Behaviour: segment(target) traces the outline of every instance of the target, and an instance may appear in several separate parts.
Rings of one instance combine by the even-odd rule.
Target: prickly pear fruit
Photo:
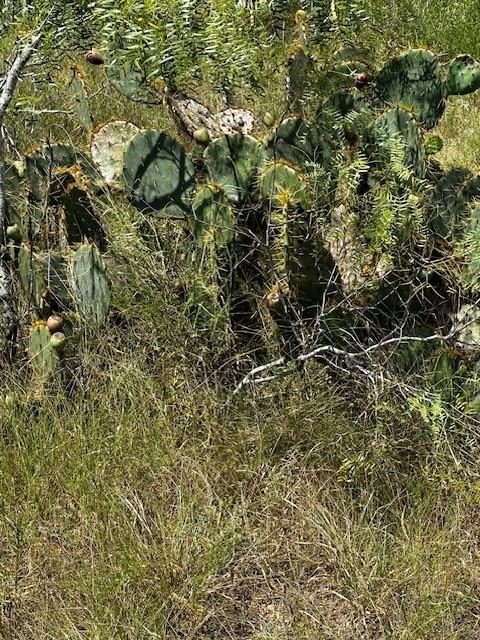
[[[85,58],[88,63],[94,65],[102,65],[104,64],[104,60],[101,54],[98,50],[93,49],[86,53]]]
[[[275,121],[274,115],[269,112],[266,112],[263,117],[263,124],[264,122],[265,126],[270,127],[274,125]]]
[[[355,81],[355,85],[357,89],[361,89],[362,88],[369,83],[369,78],[365,73],[361,73],[356,76]]]
[[[50,341],[50,345],[56,352],[60,353],[64,350],[66,339],[65,335],[59,331],[51,335]]]
[[[198,143],[203,145],[207,145],[210,141],[210,135],[208,131],[205,127],[198,129],[194,131],[193,135],[193,139]]]
[[[47,327],[51,334],[54,334],[61,331],[63,327],[64,322],[62,317],[56,314],[50,316],[47,320]]]
[[[6,230],[6,234],[7,238],[11,239],[11,240],[19,242],[22,238],[22,233],[20,228],[17,223],[13,225],[9,225]]]

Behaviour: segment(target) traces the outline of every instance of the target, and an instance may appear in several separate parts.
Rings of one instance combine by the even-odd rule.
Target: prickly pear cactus
[[[74,179],[68,185],[61,197],[60,201],[63,207],[63,218],[66,235],[66,239],[69,245],[74,245],[88,240],[93,242],[103,250],[106,246],[106,235],[96,213],[94,204],[88,192]]]
[[[374,130],[388,139],[394,137],[399,141],[404,150],[404,164],[411,169],[417,178],[423,178],[425,175],[425,151],[421,132],[413,116],[404,110],[399,108],[393,108],[387,110],[378,117],[374,124]]]
[[[290,117],[281,122],[268,138],[265,156],[276,161],[283,160],[302,169],[308,169],[308,165],[313,162],[321,165],[329,169],[334,160],[334,150],[330,142],[319,128],[309,124],[299,117]]]
[[[28,345],[28,354],[30,359],[30,363],[37,383],[42,384],[46,383],[59,367],[60,363],[60,356],[57,350],[52,347],[51,340],[51,334],[47,327],[45,322],[41,321],[34,324],[31,328]]]
[[[219,246],[228,245],[234,238],[235,234],[236,220],[232,208],[221,191],[213,186],[205,185],[197,194],[193,202],[192,209],[192,217],[190,221],[190,227],[195,237],[197,244],[201,247],[212,242]]]
[[[109,81],[114,88],[125,97],[133,101],[151,104],[158,104],[162,102],[162,97],[150,87],[143,69],[134,67],[132,63],[121,64],[111,61],[106,68],[106,74]]]
[[[111,290],[104,263],[98,249],[93,244],[84,244],[76,250],[73,260],[72,270],[75,298],[79,313],[89,327],[98,327],[103,324],[107,316],[110,302]]]
[[[134,124],[124,121],[113,121],[103,125],[92,133],[91,138],[91,151],[92,157],[107,185],[111,188],[120,190],[124,188],[123,173],[123,161],[124,153],[128,144],[139,130]]]
[[[60,170],[69,169],[70,173],[74,173],[78,179],[84,180],[91,188],[98,187],[98,176],[91,162],[82,151],[70,145],[64,144],[54,144],[45,146],[33,152],[26,157],[26,165],[25,174],[31,194],[37,202],[43,203],[47,197],[50,197],[51,191],[58,188],[55,179],[56,172]]]
[[[469,55],[459,55],[450,62],[446,83],[448,95],[463,95],[475,92],[476,90],[480,89],[480,63],[474,60]]]
[[[90,111],[89,103],[84,81],[82,77],[82,73],[79,68],[73,65],[71,68],[71,75],[68,87],[73,98],[74,110],[78,121],[84,130],[89,131],[93,128],[93,120]]]
[[[432,196],[432,204],[429,219],[429,226],[435,237],[441,239],[445,239],[449,237],[453,231],[455,223],[454,216],[454,211],[458,193],[470,174],[469,170],[462,168],[453,168],[438,180]]]
[[[53,310],[64,310],[72,307],[72,298],[68,284],[68,265],[66,257],[57,252],[35,252],[27,245],[23,244],[20,248],[18,259],[18,271],[20,283],[25,294],[41,314],[46,314]]]
[[[167,134],[152,130],[145,130],[137,133],[128,144],[124,156],[124,167],[123,174],[128,194],[134,205],[142,211],[161,216],[182,218],[188,214],[190,198],[195,185],[194,167],[182,146]]]
[[[375,87],[375,97],[379,106],[384,105],[397,106],[412,112],[417,120],[427,129],[433,128],[437,124],[445,109],[446,87],[441,72],[440,64],[432,52],[422,49],[415,49],[390,60],[383,68],[378,75]]]
[[[205,151],[204,156],[211,182],[220,186],[229,200],[235,203],[240,203],[246,199],[259,161],[260,147],[259,142],[252,137],[239,134],[234,134],[219,138],[211,142]]]
[[[280,161],[269,165],[259,176],[259,192],[263,201],[275,208],[283,208],[285,205],[291,208],[300,207],[306,210],[309,206],[310,202],[310,195],[308,187],[304,177],[300,171],[290,166],[284,162]]]
[[[453,168],[439,180],[433,193],[431,210],[429,217],[429,225],[435,237],[439,239],[449,240],[458,239],[463,235],[467,222],[467,216],[470,204],[480,197],[480,174],[473,177],[468,170],[461,168]]]
[[[289,102],[290,108],[295,113],[301,113],[303,108],[302,99],[306,82],[307,75],[312,65],[310,57],[305,52],[303,47],[298,43],[294,48],[288,62],[288,80]]]

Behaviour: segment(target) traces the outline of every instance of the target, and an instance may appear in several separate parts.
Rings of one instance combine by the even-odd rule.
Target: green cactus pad
[[[79,313],[88,326],[98,327],[103,324],[107,316],[110,302],[111,290],[104,263],[96,245],[84,244],[75,251],[72,268],[75,297]]]
[[[480,88],[480,63],[467,55],[460,55],[453,59],[449,66],[446,84],[448,95],[463,95],[475,92]]]
[[[145,130],[137,133],[128,144],[124,156],[124,165],[123,174],[128,194],[134,205],[141,210],[161,216],[182,218],[189,213],[189,204],[195,181],[193,165],[182,146],[167,134],[152,130]]]
[[[123,175],[123,160],[125,151],[128,144],[139,130],[134,124],[124,121],[113,121],[104,125],[93,133],[91,137],[91,153],[92,157],[107,185],[114,189],[122,189],[124,186]]]
[[[301,207],[304,209],[308,209],[310,202],[310,196],[306,182],[301,172],[290,166],[281,162],[277,162],[272,164],[266,168],[259,177],[259,190],[262,200],[267,203],[276,208],[294,208]]]
[[[25,174],[29,184],[30,191],[37,202],[43,203],[47,195],[47,186],[49,196],[51,187],[56,188],[54,176],[58,169],[64,169],[76,167],[76,174],[82,173],[92,188],[98,186],[98,175],[92,163],[83,152],[70,145],[62,144],[54,144],[42,148],[30,154],[26,157],[26,167]]]
[[[411,169],[418,178],[423,178],[425,174],[425,151],[421,131],[414,118],[411,114],[399,108],[393,108],[387,110],[377,118],[373,126],[376,131],[384,135],[388,138],[395,136],[401,143],[405,151],[404,160],[404,164]]]
[[[455,211],[458,205],[458,195],[470,174],[469,170],[462,168],[454,168],[438,180],[432,198],[432,204],[429,216],[429,226],[435,237],[441,239],[445,239],[451,236],[454,231],[456,223],[456,218]]]
[[[68,276],[68,265],[66,257],[59,253],[53,251],[40,253],[32,252],[28,245],[21,245],[18,257],[18,269],[20,282],[25,295],[34,303],[38,310],[42,311],[71,309],[72,303],[72,297],[69,289]]]
[[[7,217],[9,224],[16,224],[21,228],[23,227],[22,222],[22,212],[26,209],[27,201],[24,194],[25,183],[17,167],[13,164],[6,163],[5,172],[5,192],[7,212]]]
[[[110,62],[106,69],[106,74],[109,81],[114,88],[125,97],[133,101],[151,104],[158,104],[162,102],[162,97],[152,89],[147,80],[146,75],[143,69],[135,67],[132,63],[126,63],[122,64],[114,62]]]
[[[317,163],[329,169],[334,159],[334,149],[319,127],[307,124],[302,118],[292,117],[285,120],[273,131],[267,142],[266,153],[266,158],[277,161],[282,160],[303,169],[307,168],[308,163]]]
[[[31,328],[28,345],[28,354],[30,359],[30,363],[38,382],[45,383],[48,379],[58,368],[60,364],[60,357],[58,352],[52,348],[51,341],[51,334],[45,324],[41,323],[37,323]]]
[[[86,241],[94,242],[102,251],[106,245],[106,234],[96,214],[94,204],[87,191],[85,190],[74,180],[68,186],[61,199],[63,210],[67,240],[70,245],[74,245]]]
[[[190,224],[191,229],[199,246],[203,246],[212,242],[219,246],[227,245],[232,241],[235,235],[236,220],[231,207],[222,192],[209,186],[204,186],[197,194],[192,204],[193,215]]]
[[[93,127],[93,121],[90,110],[87,93],[86,91],[84,82],[82,78],[81,73],[77,67],[73,66],[71,68],[71,75],[68,87],[73,98],[74,110],[79,123],[85,131],[90,131]]]
[[[221,137],[211,142],[205,151],[204,156],[211,182],[220,186],[229,200],[235,203],[241,203],[248,195],[250,186],[259,162],[260,154],[260,144],[251,136],[239,134],[234,134]]]
[[[415,49],[392,59],[385,65],[378,75],[375,88],[375,97],[378,104],[383,105],[397,106],[412,111],[417,120],[427,129],[434,127],[442,116],[445,108],[446,88],[441,73],[441,68],[435,56],[429,51],[421,49]]]
[[[291,55],[288,62],[288,80],[289,102],[290,108],[295,112],[299,113],[302,109],[302,97],[304,90],[307,75],[312,65],[311,59],[305,52],[302,47],[297,46],[296,50]]]

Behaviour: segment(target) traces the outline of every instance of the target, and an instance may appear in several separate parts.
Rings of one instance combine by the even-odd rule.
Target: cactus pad
[[[421,49],[415,49],[392,59],[383,67],[378,76],[375,88],[375,97],[379,105],[397,106],[412,111],[417,120],[428,130],[437,124],[445,109],[446,87],[441,74],[441,68],[435,56],[429,51]]]
[[[167,134],[152,130],[145,130],[137,133],[128,144],[124,156],[124,168],[123,173],[128,194],[135,206],[140,210],[170,217],[185,217],[189,210],[189,203],[191,194],[194,187],[194,168],[183,147]]]
[[[235,203],[242,202],[247,197],[251,183],[259,161],[260,147],[259,143],[253,137],[234,134],[221,137],[211,142],[205,151],[204,157],[211,181],[222,188],[227,198]]]
[[[438,180],[432,198],[432,203],[431,212],[429,218],[429,226],[431,230],[437,238],[444,239],[449,237],[453,234],[456,223],[456,216],[455,212],[458,207],[458,195],[471,173],[466,169],[460,168],[453,168]]]
[[[192,205],[193,215],[190,225],[198,245],[203,246],[211,242],[215,243],[218,246],[229,244],[234,238],[236,221],[231,207],[222,192],[207,185],[202,188],[198,193],[195,198]]]
[[[480,88],[480,62],[473,60],[470,56],[464,55],[460,55],[453,59],[449,66],[446,84],[448,95],[463,95],[475,92]]]
[[[96,245],[84,244],[75,252],[72,269],[76,303],[80,314],[88,326],[97,327],[101,326],[107,317],[110,302],[111,290],[104,263]]]
[[[139,130],[134,124],[123,121],[115,121],[105,124],[94,132],[91,137],[91,151],[92,157],[107,185],[112,188],[121,190],[124,186],[123,177],[123,157],[127,145]]]
[[[58,352],[52,348],[51,341],[51,335],[45,323],[39,322],[33,325],[30,332],[28,347],[28,352],[30,359],[30,363],[39,383],[45,383],[58,367],[60,363],[60,358]]]
[[[308,209],[310,201],[310,196],[305,179],[299,171],[292,167],[282,162],[278,162],[270,165],[259,177],[259,189],[262,200],[268,203],[275,208],[294,208],[301,207],[304,209]]]
[[[283,121],[272,133],[267,142],[266,156],[276,161],[282,160],[298,167],[305,168],[310,161],[328,167],[333,160],[334,155],[332,146],[318,127],[306,123],[301,117],[291,117]]]
[[[387,137],[387,139],[394,137],[399,140],[405,151],[404,160],[404,164],[411,169],[418,178],[423,178],[425,174],[425,151],[421,132],[413,116],[404,110],[399,108],[393,108],[386,111],[378,117],[374,124],[374,129]]]
[[[75,168],[74,172],[78,175],[82,174],[85,180],[92,186],[96,185],[98,176],[91,162],[82,151],[70,145],[62,144],[55,144],[43,147],[27,156],[25,174],[29,183],[29,187],[33,196],[37,202],[43,202],[47,196],[50,196],[52,187],[56,190],[55,179],[55,174],[58,169]]]
[[[20,283],[24,292],[41,313],[53,310],[63,310],[71,308],[72,299],[68,284],[68,269],[66,257],[53,251],[40,253],[31,252],[29,245],[21,245],[18,257],[18,267]]]
[[[93,120],[91,114],[84,82],[80,70],[75,66],[71,66],[71,77],[68,86],[73,99],[74,109],[78,122],[86,131],[90,131],[93,127]]]
[[[127,63],[123,64],[112,62],[106,67],[106,74],[109,81],[114,88],[125,97],[133,101],[151,104],[157,104],[161,102],[161,96],[154,91],[149,85],[144,71],[140,68],[134,67],[132,63]]]

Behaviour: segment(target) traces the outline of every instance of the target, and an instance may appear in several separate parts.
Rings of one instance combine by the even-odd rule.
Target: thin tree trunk
[[[0,95],[0,339],[1,347],[8,359],[12,359],[17,328],[17,321],[14,302],[12,298],[12,282],[7,245],[7,239],[6,232],[8,223],[7,216],[6,193],[5,156],[5,140],[3,124],[6,112],[10,104],[22,72],[35,51],[41,39],[41,33],[37,33],[32,39],[15,58],[10,68],[4,77]]]

